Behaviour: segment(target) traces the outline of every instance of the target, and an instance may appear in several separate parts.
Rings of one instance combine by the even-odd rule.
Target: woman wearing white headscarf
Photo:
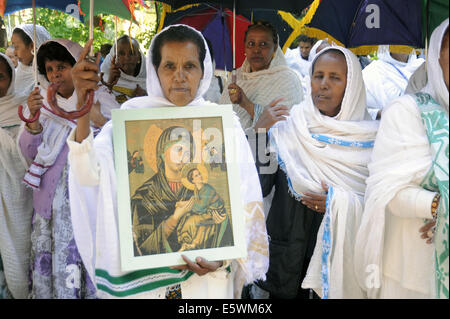
[[[240,171],[243,176],[240,187],[246,216],[245,228],[248,258],[231,262],[231,272],[225,269],[229,263],[211,262],[196,259],[196,263],[185,259],[189,268],[176,270],[167,268],[152,269],[127,273],[121,270],[119,247],[117,195],[112,136],[112,122],[107,123],[101,133],[94,140],[91,132],[80,122],[68,139],[70,150],[69,156],[71,165],[70,188],[72,211],[77,213],[72,216],[76,240],[89,273],[94,277],[98,290],[98,296],[102,298],[173,298],[172,292],[181,292],[183,298],[240,298],[243,285],[263,277],[268,267],[267,237],[262,209],[262,199],[260,189],[257,185],[257,174],[253,163],[249,162],[251,152],[243,132],[236,117],[235,124],[238,137],[236,141],[239,152],[239,163]],[[201,106],[216,105],[204,100],[202,96],[208,90],[212,75],[212,65],[206,42],[201,34],[188,26],[176,25],[165,29],[153,38],[147,58],[147,80],[148,96],[132,99],[123,105],[121,109],[128,109],[175,106]],[[171,89],[171,83],[165,72],[171,73],[176,71],[176,77],[186,89],[182,90]],[[86,88],[95,88],[96,79],[95,66],[91,64],[91,81],[84,81]],[[163,223],[155,226],[158,230],[172,222],[172,215]],[[81,75],[88,65],[86,61],[77,68]],[[122,284],[116,284],[111,278],[120,278]],[[166,61],[168,52],[173,60]],[[155,285],[147,285],[151,281]]]
[[[121,104],[131,98],[146,95],[146,66],[145,55],[141,52],[139,44],[134,38],[124,35],[118,39],[116,44],[114,44],[101,66],[101,71],[103,74],[103,80],[108,85],[110,89],[116,97],[116,100]],[[116,58],[116,50],[118,55]]]
[[[27,164],[17,144],[17,138],[21,121],[17,112],[18,106],[25,101],[25,97],[17,96],[14,92],[15,75],[13,62],[5,55],[0,52],[0,199],[1,203],[0,208],[0,265],[3,262],[5,284],[14,299],[23,299],[28,297],[28,280],[31,228],[32,206],[32,192],[21,183],[27,169]],[[6,287],[2,287],[2,271],[0,271],[0,300]]]
[[[59,83],[55,98],[58,104],[64,111],[69,112],[76,110],[77,98],[71,72],[82,50],[80,44],[64,39],[56,39],[43,43],[37,54],[40,86],[31,93],[27,103],[27,118],[34,117],[39,110],[40,114],[34,122],[25,124],[19,139],[19,144],[24,155],[32,162],[23,180],[33,191],[33,227],[31,241],[31,280],[32,287],[31,298],[89,298],[95,296],[95,291],[82,263],[73,236],[71,221],[68,191],[68,168],[66,139],[72,128],[76,127],[76,122],[58,116],[51,110],[47,98],[50,83]],[[99,90],[92,108],[96,110],[97,117],[104,118],[99,114],[103,104],[119,106],[112,95],[105,94]]]
[[[361,298],[362,293],[356,282],[352,262],[354,239],[362,215],[365,180],[368,175],[367,164],[369,160],[378,125],[377,121],[372,121],[366,110],[364,86],[359,62],[356,56],[347,49],[339,47],[330,47],[321,51],[314,60],[310,72],[312,92],[303,103],[292,107],[289,118],[277,117],[278,122],[269,131],[273,162],[277,163],[270,172],[258,159],[263,196],[274,186],[275,192],[267,223],[270,240],[270,265],[266,281],[257,284],[276,298],[300,298],[308,296],[308,288],[312,289],[323,298]],[[270,125],[261,128],[269,129]],[[256,128],[262,127],[257,123]]]
[[[417,95],[407,95],[395,100],[384,110],[369,169],[371,175],[367,180],[367,188],[363,218],[356,240],[355,265],[361,287],[366,290],[368,298],[449,298],[448,289],[448,211],[449,207],[448,190],[449,167],[448,150],[449,135],[448,130],[449,90],[449,38],[448,34],[449,19],[447,18],[431,35],[427,65],[428,83]]]
[[[236,83],[232,83],[232,78],[224,87],[229,89],[223,91],[219,104],[233,104],[233,108],[240,120],[242,126],[244,130],[251,129],[259,119],[261,115],[269,106],[273,102],[281,97],[284,97],[283,104],[289,108],[303,100],[303,89],[299,78],[295,72],[287,65],[284,55],[278,43],[278,35],[276,29],[270,24],[266,22],[257,22],[254,24],[250,25],[246,33],[245,42],[245,50],[246,58],[243,64],[236,72]]]
[[[15,28],[11,40],[12,44],[15,49],[15,54],[19,60],[19,64],[16,70],[15,90],[18,95],[22,95],[28,97],[35,85],[35,81],[33,63],[34,54],[33,49],[33,41],[34,37],[33,24],[25,24]],[[46,41],[50,40],[51,36],[47,30],[42,26],[36,24],[36,51]]]

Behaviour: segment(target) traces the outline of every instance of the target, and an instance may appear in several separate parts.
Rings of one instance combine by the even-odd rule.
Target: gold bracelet
[[[33,135],[35,135],[40,134],[43,130],[43,128],[41,124],[40,123],[40,128],[35,130],[30,128],[30,126],[29,128],[27,124],[26,123],[25,128],[26,130]]]
[[[435,220],[437,219],[437,215],[439,206],[440,197],[441,197],[439,193],[438,193],[434,196],[431,209],[431,211],[434,221]]]

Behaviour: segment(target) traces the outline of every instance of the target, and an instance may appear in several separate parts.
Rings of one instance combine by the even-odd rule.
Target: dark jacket
[[[269,195],[273,187],[275,187],[275,191],[272,203],[266,223],[269,237],[269,268],[266,281],[257,283],[257,285],[269,292],[272,298],[296,298],[306,293],[300,288],[305,275],[314,250],[317,235],[323,216],[324,215],[311,210],[293,197],[289,192],[287,177],[283,170],[278,166],[275,173],[271,174],[261,174],[260,169],[264,164],[260,163],[259,159],[255,157],[264,198]]]

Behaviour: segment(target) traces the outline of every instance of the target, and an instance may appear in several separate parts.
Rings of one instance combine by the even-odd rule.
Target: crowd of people
[[[10,48],[0,56],[0,298],[26,299],[154,298],[159,299],[199,298],[306,299],[418,298],[423,299],[448,298],[448,207],[449,18],[432,33],[426,61],[415,54],[392,54],[387,47],[380,47],[376,60],[367,65],[367,57],[358,57],[347,49],[326,41],[300,36],[298,48],[282,53],[277,30],[270,23],[259,21],[250,25],[244,36],[245,62],[226,79],[216,76],[213,49],[200,32],[186,25],[171,25],[154,36],[147,54],[142,53],[139,42],[128,36],[121,37],[112,45],[105,44],[95,59],[89,57],[92,39],[83,47],[68,39],[53,39],[44,27],[38,26],[34,44],[31,24],[14,28]],[[119,186],[114,157],[112,110],[169,107],[218,107],[232,104],[239,182],[244,220],[246,258],[218,261],[183,256],[184,265],[124,272],[121,265],[117,194]],[[190,179],[200,178],[197,192],[185,188],[180,170],[169,154],[189,147],[172,137],[177,125],[165,129],[157,141],[156,173],[136,191],[131,200],[135,252],[160,253],[183,251],[188,244],[172,245],[184,230],[179,226],[207,193],[216,194],[212,187],[201,183],[201,170],[191,171]],[[56,102],[64,112],[79,112],[91,98],[92,109],[75,120],[63,117],[51,108]],[[218,198],[214,218],[223,221],[223,202]],[[33,60],[38,70],[38,84],[35,78]]]

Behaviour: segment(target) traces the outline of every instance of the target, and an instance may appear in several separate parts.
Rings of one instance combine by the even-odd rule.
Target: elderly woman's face
[[[320,111],[323,114],[332,117],[336,116],[340,112],[342,100],[344,96],[347,83],[347,66],[345,57],[340,54],[332,52],[328,52],[318,58],[315,63],[311,81],[312,93],[311,93],[314,104]]]
[[[199,49],[193,42],[166,42],[161,49],[161,62],[157,70],[157,72],[164,95],[168,100],[177,106],[186,106],[195,99],[203,74],[199,57]]]
[[[441,48],[440,57],[439,59],[440,65],[443,71],[444,79],[447,89],[449,89],[449,31],[447,30],[446,34],[444,37]]]
[[[269,31],[262,29],[255,29],[247,32],[247,37],[245,43],[245,52],[246,56],[251,68],[252,72],[256,72],[270,68],[269,67],[276,49],[276,46],[274,42],[271,34]]]

